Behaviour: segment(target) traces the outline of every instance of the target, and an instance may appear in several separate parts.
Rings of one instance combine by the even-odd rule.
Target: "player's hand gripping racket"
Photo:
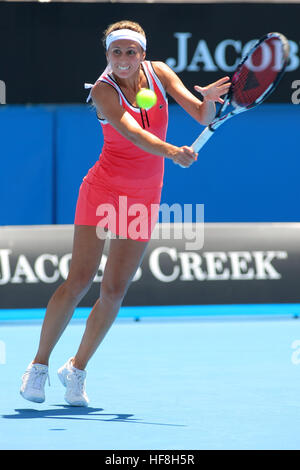
[[[219,126],[232,117],[256,106],[263,102],[274,90],[278,84],[285,70],[289,56],[289,44],[287,39],[283,34],[276,33],[270,33],[261,38],[241,61],[236,70],[231,80],[231,86],[215,118],[211,124],[206,127],[192,145],[193,150],[198,153]],[[228,106],[231,106],[231,111],[224,113]]]

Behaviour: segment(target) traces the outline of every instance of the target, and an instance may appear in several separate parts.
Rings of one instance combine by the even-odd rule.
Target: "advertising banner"
[[[300,303],[299,279],[300,275],[300,223],[272,224],[261,223],[257,224],[210,224],[201,224],[169,225],[157,224],[142,263],[138,270],[125,298],[123,305],[127,306],[160,305],[207,305],[271,303]],[[1,227],[0,232],[0,308],[37,308],[46,306],[50,297],[57,287],[67,278],[72,249],[73,226],[69,225],[47,226]],[[98,272],[89,291],[79,306],[92,306],[100,294],[101,284],[110,243],[108,238]]]
[[[6,98],[7,104],[42,103],[84,103],[87,95],[84,82],[94,83],[106,66],[105,52],[102,45],[103,32],[109,24],[124,19],[140,22],[148,38],[147,59],[164,61],[176,72],[191,91],[196,84],[204,86],[224,76],[231,75],[244,53],[259,38],[269,32],[278,31],[286,35],[290,42],[290,61],[285,75],[280,85],[267,102],[298,103],[300,83],[300,32],[299,28],[300,4],[290,3],[210,3],[206,4],[172,3],[164,4],[142,3],[78,3],[0,2],[0,42],[1,46],[0,89],[0,102]]]

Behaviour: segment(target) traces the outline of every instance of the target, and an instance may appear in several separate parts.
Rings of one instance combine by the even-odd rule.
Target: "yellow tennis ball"
[[[139,107],[144,109],[148,109],[152,107],[156,104],[157,100],[157,96],[156,96],[155,92],[149,89],[142,89],[137,93],[136,98],[136,102]]]

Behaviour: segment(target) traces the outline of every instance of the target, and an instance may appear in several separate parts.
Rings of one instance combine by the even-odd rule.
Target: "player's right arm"
[[[94,86],[91,94],[93,102],[96,107],[98,114],[105,119],[123,136],[137,146],[147,152],[155,155],[172,159],[174,162],[186,167],[190,166],[195,161],[196,155],[192,149],[188,146],[178,147],[163,141],[154,135],[142,128],[134,118],[120,105],[118,93],[111,85],[99,81]]]

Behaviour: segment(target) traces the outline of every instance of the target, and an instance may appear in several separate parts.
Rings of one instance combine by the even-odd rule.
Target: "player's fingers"
[[[229,79],[230,81],[230,77],[226,76],[224,77],[223,77],[215,82],[216,85],[221,85],[226,82],[228,82]]]
[[[219,85],[218,88],[229,88],[231,86],[231,82],[226,82],[224,85],[224,83]]]
[[[182,161],[184,162],[180,162],[179,165],[182,167],[187,168],[191,166],[194,161],[188,161],[190,162]]]
[[[197,154],[194,152],[192,148],[187,146],[184,146],[179,149],[177,155],[175,155],[173,159],[174,163],[180,165],[184,167],[189,167],[195,160]]]
[[[193,151],[192,156],[190,153],[182,155],[182,157],[180,160],[180,162],[183,166],[188,167],[192,165],[197,159],[198,154],[194,152]]]
[[[183,146],[182,149],[183,150],[185,155],[189,158],[196,159],[194,158],[198,155],[197,152],[194,151],[192,147],[187,146]]]
[[[232,84],[224,84],[226,85],[222,85],[218,87],[218,91],[221,92],[227,92],[229,89],[231,85]]]
[[[184,167],[188,167],[192,164],[194,160],[190,159],[187,159],[183,157],[174,162],[177,164]]]
[[[202,87],[195,85],[194,88],[197,92],[202,93],[203,91],[203,87]]]

